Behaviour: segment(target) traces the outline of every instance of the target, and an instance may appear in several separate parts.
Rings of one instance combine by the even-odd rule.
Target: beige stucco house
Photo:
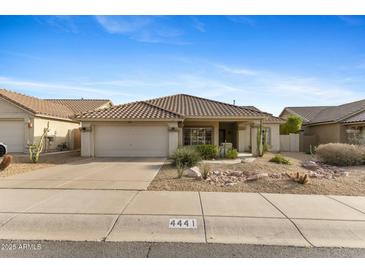
[[[261,120],[267,129],[267,138],[270,150],[275,151],[280,151],[279,126],[283,120],[252,107],[238,106],[194,96],[183,94],[176,95],[112,106],[108,108],[78,114],[75,118],[80,121],[82,126],[81,137],[81,155],[89,157],[163,157],[171,155],[178,146],[204,144],[213,144],[218,146],[223,142],[229,142],[241,152],[251,152],[256,153],[257,131]]]
[[[0,141],[6,144],[10,153],[27,153],[27,145],[37,142],[49,122],[50,130],[47,136],[45,149],[49,151],[57,149],[57,145],[65,143],[72,150],[75,144],[75,135],[80,127],[80,123],[72,118],[77,113],[101,108],[111,106],[111,100],[85,100],[87,99],[73,100],[58,99],[52,100],[45,100],[10,91],[2,89],[0,89]]]
[[[296,115],[302,117],[303,120],[302,131],[303,136],[312,136],[312,145],[341,142],[339,143],[358,143],[365,144],[365,99],[363,100],[357,101],[336,106],[325,106],[303,107],[287,107],[281,112],[280,117],[285,119],[290,115]]]

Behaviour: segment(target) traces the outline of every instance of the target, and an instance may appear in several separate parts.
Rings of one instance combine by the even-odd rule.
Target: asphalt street
[[[68,258],[73,257],[100,258],[104,257],[135,258],[224,258],[283,258],[287,257],[304,258],[318,258],[365,257],[365,249],[349,248],[324,248],[258,245],[232,244],[178,243],[158,243],[136,242],[90,242],[56,241],[26,241],[0,240],[0,257],[34,257],[38,258],[47,257],[55,257]]]

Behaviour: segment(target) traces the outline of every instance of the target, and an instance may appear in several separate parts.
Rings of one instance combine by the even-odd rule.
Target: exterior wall
[[[343,126],[337,123],[338,124],[326,124],[313,126],[309,126],[307,129],[307,133],[310,135],[316,135],[317,137],[318,144],[334,143],[341,142],[345,142],[345,132]]]
[[[178,146],[179,140],[179,131],[177,122],[149,122],[135,122],[131,123],[125,122],[82,122],[81,127],[87,129],[81,131],[81,156],[86,157],[95,157],[95,127],[99,125],[127,126],[131,126],[135,125],[140,126],[165,126],[168,130],[168,151],[169,155],[173,154]],[[148,136],[146,136],[146,142],[148,142]]]
[[[43,133],[44,130],[47,126],[48,121],[49,123],[50,130],[47,136],[55,137],[52,142],[46,142],[45,146],[45,150],[55,150],[59,144],[66,143],[69,148],[73,149],[73,131],[78,129],[80,125],[78,122],[70,122],[45,118],[35,117],[33,125],[34,138],[33,142],[35,143],[38,142]]]
[[[269,148],[269,151],[277,152],[280,151],[280,124],[268,124],[264,123],[262,127],[266,127],[270,128],[271,134],[271,144]]]
[[[27,144],[29,144],[33,142],[33,130],[30,126],[33,122],[33,115],[30,113],[9,102],[5,100],[0,98],[0,120],[7,121],[23,121],[24,123],[24,133],[23,140],[24,138],[23,147],[23,152],[26,153],[27,151]],[[1,131],[0,133],[0,142],[1,140]]]

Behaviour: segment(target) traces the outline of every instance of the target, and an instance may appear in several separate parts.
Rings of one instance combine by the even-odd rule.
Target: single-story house
[[[16,153],[27,153],[27,145],[36,143],[49,123],[50,129],[49,133],[47,134],[45,150],[56,150],[58,145],[66,143],[67,147],[71,149],[75,148],[75,134],[78,134],[80,123],[72,118],[74,115],[80,112],[108,107],[112,105],[110,100],[97,100],[79,99],[75,100],[55,99],[49,100],[41,99],[10,91],[4,89],[0,89],[0,141],[6,144],[9,152]]]
[[[98,110],[86,112],[75,116],[81,123],[81,155],[89,157],[162,157],[172,155],[178,146],[204,144],[210,144],[219,145],[224,142],[229,142],[240,152],[251,152],[256,153],[257,141],[257,131],[261,120],[267,131],[267,139],[270,151],[280,151],[279,126],[283,120],[254,108],[235,105],[185,94],[178,94],[170,96],[118,105]]]
[[[303,119],[302,130],[304,136],[314,136],[312,145],[314,145],[337,142],[344,143],[358,143],[365,144],[365,99],[336,106],[324,106],[302,107],[285,107],[279,116],[285,120],[290,115],[295,115],[299,116]]]

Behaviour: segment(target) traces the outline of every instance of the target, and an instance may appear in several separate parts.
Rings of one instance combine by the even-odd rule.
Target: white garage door
[[[24,121],[8,120],[0,120],[0,142],[7,144],[8,152],[23,152],[24,150],[24,137],[25,139],[24,130]]]
[[[164,157],[168,155],[168,133],[167,126],[95,126],[95,156],[98,157]]]

